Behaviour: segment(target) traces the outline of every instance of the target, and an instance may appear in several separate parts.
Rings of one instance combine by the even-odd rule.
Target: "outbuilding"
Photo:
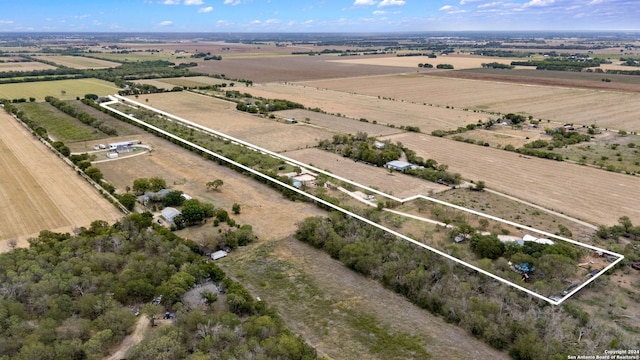
[[[223,250],[219,250],[211,254],[211,259],[213,260],[217,260],[221,258],[225,257],[229,254],[227,252]]]
[[[410,163],[398,160],[394,160],[394,161],[387,162],[384,166],[386,168],[395,170],[399,171],[403,171],[411,169],[413,165]]]
[[[172,207],[165,207],[165,208],[161,210],[161,215],[169,222],[173,222],[174,218],[179,215],[181,215],[180,211]]]

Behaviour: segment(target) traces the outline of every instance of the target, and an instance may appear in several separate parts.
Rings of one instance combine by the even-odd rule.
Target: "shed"
[[[180,211],[172,207],[167,207],[161,210],[161,212],[162,217],[163,217],[169,222],[173,222],[174,218],[179,215],[181,215]]]
[[[396,160],[388,162],[383,167],[399,171],[403,171],[408,170],[412,168],[412,164],[407,162]]]
[[[221,258],[225,257],[229,254],[227,252],[223,250],[219,250],[211,254],[211,259],[213,260],[217,260]]]

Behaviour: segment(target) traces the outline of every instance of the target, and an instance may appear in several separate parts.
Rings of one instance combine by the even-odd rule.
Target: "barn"
[[[396,160],[388,162],[384,165],[385,168],[392,169],[398,171],[403,171],[411,169],[413,166],[412,164],[407,162]]]

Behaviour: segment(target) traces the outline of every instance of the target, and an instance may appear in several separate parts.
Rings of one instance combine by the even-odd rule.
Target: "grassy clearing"
[[[259,245],[248,251],[233,255],[234,261],[220,262],[221,266],[240,280],[250,289],[266,299],[269,303],[286,310],[287,316],[293,319],[305,319],[304,325],[310,333],[311,340],[319,336],[316,342],[329,348],[340,349],[340,358],[378,358],[383,359],[430,358],[422,340],[415,336],[391,329],[374,316],[363,311],[349,298],[345,294],[320,287],[300,262],[294,258],[282,258],[281,249],[287,246],[287,242],[296,240],[283,240],[277,242]]]
[[[98,130],[82,123],[76,119],[59,111],[47,103],[24,103],[18,105],[27,115],[31,119],[46,129],[50,137],[55,140],[65,142],[72,142],[94,140],[108,137]]]
[[[578,144],[562,148],[554,149],[554,152],[561,154],[569,160],[575,161],[581,164],[596,166],[611,171],[626,172],[624,173],[635,174],[640,173],[640,136],[634,135],[629,135],[625,136],[610,136],[606,139],[602,141],[597,140],[587,143]]]
[[[32,97],[39,101],[44,101],[45,96],[54,96],[62,100],[76,99],[78,97],[82,98],[86,94],[90,93],[100,95],[113,94],[120,89],[111,83],[102,80],[94,79],[75,79],[73,80],[63,80],[23,83],[7,84],[0,85],[0,98],[10,99],[16,99],[23,98],[28,99]]]

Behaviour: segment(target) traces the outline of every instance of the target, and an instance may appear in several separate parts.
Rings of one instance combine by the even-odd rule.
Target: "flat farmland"
[[[204,76],[197,76],[193,77],[164,78],[154,79],[146,79],[135,81],[141,84],[146,84],[154,86],[158,88],[167,89],[171,89],[176,86],[188,87],[201,86],[205,86],[214,85],[233,82],[233,81]]]
[[[320,140],[331,138],[336,133],[302,124],[288,124],[235,110],[235,103],[207,96],[187,92],[154,94],[145,95],[145,99],[150,99],[145,104],[170,113],[185,119],[243,140],[275,152],[282,152],[304,148],[317,145]]]
[[[443,106],[430,106],[431,100],[423,102],[411,101],[399,99],[385,98],[362,93],[377,77],[363,77],[337,80],[332,83],[349,82],[358,83],[361,90],[344,91],[328,89],[324,87],[309,86],[305,84],[279,83],[259,84],[245,89],[245,91],[259,97],[286,99],[300,103],[310,108],[319,108],[328,113],[339,114],[355,119],[365,118],[371,122],[375,120],[378,124],[392,124],[397,127],[402,126],[417,126],[424,132],[429,132],[440,129],[445,130],[454,129],[472,123],[476,123],[480,120],[485,121],[489,118],[489,114],[475,113],[458,109],[448,109]],[[384,77],[383,79],[392,78],[396,76]]]
[[[432,192],[437,192],[449,189],[448,187],[400,173],[396,173],[390,174],[386,169],[369,165],[359,162],[319,149],[304,149],[296,151],[287,152],[286,156],[305,163],[312,164],[316,167],[329,171],[334,174],[354,181],[366,186],[377,188],[386,193],[402,198],[418,194],[427,196]]]
[[[157,176],[165,179],[169,187],[182,191],[199,200],[213,203],[216,207],[226,209],[231,215],[231,207],[235,202],[241,205],[241,214],[231,216],[240,224],[251,224],[254,231],[261,239],[272,240],[288,236],[296,230],[296,223],[310,216],[318,216],[326,213],[309,203],[293,202],[286,199],[280,194],[267,186],[224,166],[219,165],[185,149],[149,134],[140,134],[139,139],[145,144],[153,146],[153,152],[144,155],[97,164],[107,180],[120,191],[124,191],[126,186],[131,186],[134,179]],[[195,241],[214,232],[217,233],[217,229],[210,225],[202,226],[188,229],[185,236]],[[206,183],[216,179],[223,179],[224,185],[217,191],[207,190]]]
[[[640,124],[637,120],[637,115],[640,111],[640,94],[636,93],[570,88],[564,87],[507,83],[432,76],[424,76],[414,75],[373,77],[344,80],[328,80],[305,82],[299,84],[346,93],[355,93],[374,97],[378,96],[420,103],[426,103],[491,112],[516,113],[533,116],[538,119],[551,120],[557,122],[589,125],[595,122],[599,127],[619,129],[630,131],[640,131]]]
[[[0,72],[13,71],[23,71],[44,70],[49,70],[57,68],[47,64],[36,62],[30,61],[28,62],[12,62],[0,63]]]
[[[315,56],[301,55],[289,55],[273,56],[257,55],[252,57],[227,59],[223,53],[223,61],[208,61],[199,63],[199,65],[192,70],[210,74],[224,74],[229,78],[251,79],[254,83],[259,83],[279,81],[293,81],[361,76],[371,76],[409,72],[416,72],[418,65],[409,67],[361,64],[355,63],[334,62],[340,57],[328,55]],[[363,59],[374,58],[378,56],[362,56]],[[314,48],[315,52],[321,49]]]
[[[106,81],[95,79],[74,79],[70,80],[60,80],[25,83],[0,84],[0,98],[12,99],[21,98],[28,99],[33,96],[37,101],[44,101],[45,96],[54,96],[62,100],[76,99],[78,97],[83,98],[85,94],[93,94],[102,95],[113,94],[120,89],[113,84]]]
[[[70,232],[73,227],[88,226],[93,220],[102,220],[114,222],[123,215],[111,204],[100,196],[98,192],[66,165],[8,114],[0,111],[0,165],[3,171],[0,177],[0,195],[3,200],[0,206],[0,251],[7,251],[7,239],[17,239],[19,246],[27,246],[27,238],[35,235],[42,230]]]
[[[464,69],[481,68],[483,63],[488,63],[495,62],[508,65],[513,61],[520,61],[523,59],[513,58],[493,58],[469,55],[447,55],[434,58],[430,58],[426,56],[404,56],[400,57],[396,56],[372,57],[354,57],[346,59],[332,60],[334,62],[346,64],[371,65],[378,66],[392,66],[408,68],[419,69],[418,64],[422,63],[432,64],[434,68],[438,65],[445,64],[453,65],[454,69]]]
[[[406,133],[387,137],[392,141],[400,141],[424,158],[432,158],[449,166],[448,171],[460,173],[465,179],[486,182],[487,187],[594,224],[614,225],[619,218],[626,215],[635,223],[640,222],[640,208],[637,203],[640,198],[640,178],[631,176],[568,163],[536,158],[523,158],[514,153],[416,133]]]
[[[379,125],[352,119],[330,115],[308,110],[298,109],[294,109],[274,112],[274,115],[286,118],[293,118],[300,122],[308,122],[304,119],[309,119],[308,124],[312,126],[319,127],[334,132],[355,134],[358,132],[364,132],[371,136],[379,136],[388,135],[401,132],[401,130],[392,128],[387,126]]]
[[[46,55],[48,56],[37,56],[36,58],[55,63],[56,64],[70,68],[79,69],[103,69],[116,67],[121,65],[118,63],[99,59],[80,56],[52,56]]]

